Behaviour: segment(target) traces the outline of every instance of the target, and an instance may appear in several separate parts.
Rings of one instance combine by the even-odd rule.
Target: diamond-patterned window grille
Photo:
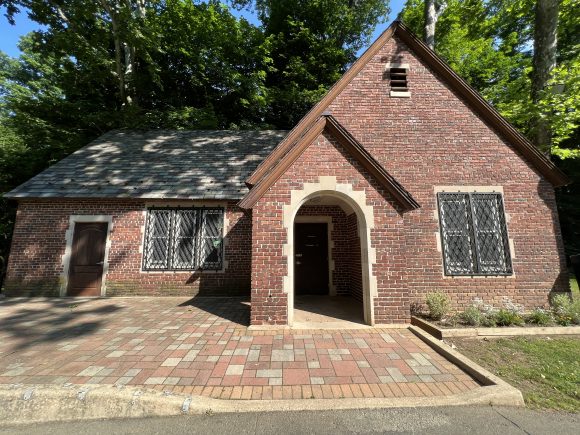
[[[450,275],[512,275],[512,268],[508,237],[502,198],[501,194],[495,193],[438,193],[438,200],[445,274]]]
[[[217,269],[221,268],[222,249],[222,239],[221,235],[223,226],[223,214],[216,210],[206,209],[201,212],[201,241],[199,250],[200,256],[200,266],[204,269]]]
[[[149,208],[147,216],[143,261],[143,270],[190,270],[205,269],[218,270],[222,268],[223,248],[223,208]]]

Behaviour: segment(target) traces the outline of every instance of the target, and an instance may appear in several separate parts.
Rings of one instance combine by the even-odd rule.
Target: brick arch
[[[294,224],[296,215],[302,206],[309,200],[316,197],[329,196],[336,198],[348,204],[354,211],[357,217],[358,228],[361,251],[361,261],[363,292],[364,322],[372,326],[375,324],[374,317],[374,299],[377,295],[377,281],[372,271],[376,261],[376,253],[371,243],[371,231],[374,227],[374,208],[367,204],[365,191],[353,190],[352,184],[339,184],[334,176],[321,176],[318,183],[304,183],[303,189],[291,191],[291,199],[290,204],[284,206],[283,215],[283,223],[287,236],[286,241],[283,245],[283,254],[287,260],[287,273],[283,280],[283,290],[287,297],[287,320],[289,325],[293,325],[294,303]]]

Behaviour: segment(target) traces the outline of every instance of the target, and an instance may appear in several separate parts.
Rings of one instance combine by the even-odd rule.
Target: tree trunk
[[[117,80],[120,102],[123,107],[131,102],[127,98],[125,76],[125,69],[123,65],[123,48],[119,28],[118,18],[119,4],[115,1],[111,5],[108,0],[100,0],[101,5],[110,18],[111,22],[115,54],[115,73]]]
[[[557,45],[558,7],[559,0],[539,0],[536,2],[535,17],[534,40],[534,47],[531,96],[534,103],[537,103],[550,78],[551,72],[556,65]],[[538,117],[534,124],[534,142],[544,152],[549,153],[551,146],[551,137],[548,125],[544,118]]]
[[[122,52],[123,51],[119,33],[119,29],[116,14],[112,12],[111,16],[112,30],[114,42],[115,54],[115,59],[116,71],[118,82],[119,96],[123,107],[129,104],[131,99],[127,100],[125,77],[125,68],[123,67]]]
[[[435,34],[436,24],[441,14],[443,13],[447,6],[446,2],[442,0],[438,1],[434,0],[425,0],[425,42],[428,47],[434,50],[435,46]]]
[[[434,50],[435,42],[435,29],[437,18],[436,13],[435,0],[425,0],[425,42],[428,47]]]

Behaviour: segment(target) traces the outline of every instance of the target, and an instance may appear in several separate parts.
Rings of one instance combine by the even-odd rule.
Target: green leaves
[[[357,51],[369,42],[369,38],[377,24],[383,22],[388,16],[388,3],[383,0],[365,0],[354,2],[346,0],[257,0],[253,2],[249,0],[231,2],[239,6],[254,7],[262,22],[265,36],[268,40],[272,64],[266,75],[268,110],[265,114],[265,121],[278,127],[288,129],[292,128],[299,120],[320,98],[330,86],[338,80],[349,64],[355,60]]]
[[[559,51],[560,65],[554,70],[550,88],[544,91],[539,104],[533,104],[531,97],[531,52],[533,45],[534,0],[465,0],[449,0],[447,9],[439,19],[436,32],[436,51],[465,79],[503,114],[511,122],[531,137],[533,121],[536,117],[544,117],[550,124],[553,137],[553,155],[563,159],[579,156],[578,132],[580,119],[580,91],[578,84],[580,73],[578,69],[579,51],[577,36],[580,32],[580,25],[573,15],[573,0],[566,0],[561,3],[559,27]],[[422,33],[423,19],[423,0],[409,0],[403,11],[403,19],[417,32]]]
[[[552,153],[562,159],[580,157],[580,138],[578,134],[580,127],[580,57],[575,57],[562,63],[554,69],[548,88],[544,90],[539,103],[539,111],[548,121],[551,127],[553,144]]]
[[[328,89],[355,58],[357,50],[366,44],[376,25],[387,18],[388,3],[383,0],[255,0],[233,0],[234,6],[254,8],[262,22],[261,28],[237,17],[220,1],[162,0],[59,0],[0,0],[9,20],[18,20],[19,10],[41,25],[41,29],[26,36],[21,42],[22,57],[14,60],[0,53],[0,191],[7,191],[109,130],[119,128],[219,129],[224,128],[290,128]],[[8,250],[14,207],[0,200],[0,257]]]

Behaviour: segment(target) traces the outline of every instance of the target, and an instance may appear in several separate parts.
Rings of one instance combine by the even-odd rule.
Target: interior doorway
[[[304,295],[329,295],[329,253],[328,224],[324,223],[295,223],[295,239],[294,243],[295,249],[295,295],[299,296]]]
[[[305,202],[299,209],[294,221],[293,235],[294,259],[293,263],[294,275],[294,299],[293,326],[298,327],[326,328],[335,326],[356,327],[365,324],[364,314],[361,247],[357,216],[352,208],[339,198],[320,196]]]

